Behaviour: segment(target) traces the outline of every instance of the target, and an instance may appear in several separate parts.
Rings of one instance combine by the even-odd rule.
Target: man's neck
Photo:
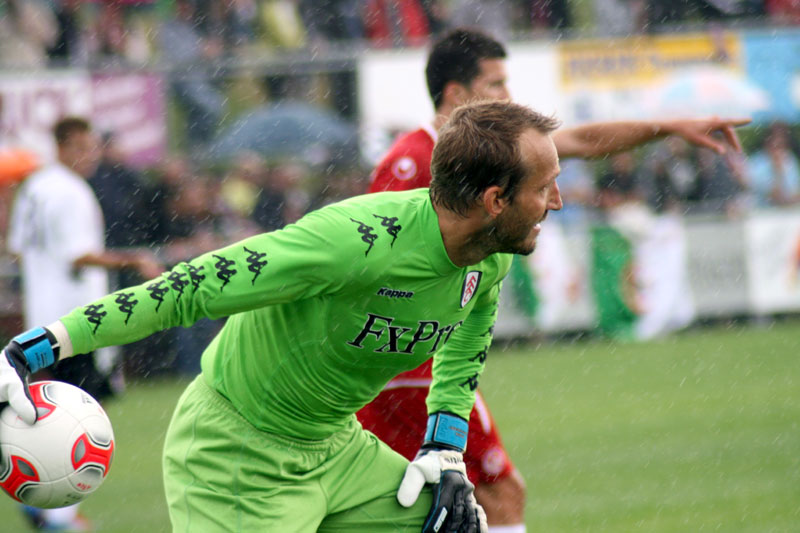
[[[462,216],[444,207],[438,205],[434,202],[433,207],[437,215],[439,227],[447,255],[456,266],[463,267],[476,264],[493,253],[487,249],[481,239],[475,239],[476,235],[481,235],[481,221],[474,214]]]

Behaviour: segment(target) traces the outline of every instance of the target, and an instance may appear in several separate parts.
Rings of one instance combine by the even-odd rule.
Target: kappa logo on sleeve
[[[235,265],[235,261],[225,258],[225,257],[211,254],[212,256],[218,260],[214,266],[217,270],[216,277],[222,281],[222,284],[219,291],[222,292],[225,286],[229,283],[231,279],[238,271],[232,267]]]
[[[248,266],[248,270],[254,275],[251,281],[251,285],[254,285],[262,270],[268,263],[266,259],[266,253],[262,253],[248,249],[247,247],[243,247],[244,251],[249,254],[246,259]]]
[[[160,307],[164,300],[165,295],[168,293],[169,289],[166,285],[166,283],[163,279],[146,286],[146,289],[149,293],[150,298],[158,302],[156,306],[156,312],[158,312]]]
[[[135,292],[120,292],[116,294],[115,302],[119,309],[119,311],[126,314],[125,323],[127,325],[129,320],[133,313],[134,308],[139,302],[139,300],[135,299]]]
[[[84,314],[89,322],[94,325],[93,333],[95,333],[101,324],[103,320],[103,318],[107,315],[107,311],[102,310],[104,306],[101,304],[93,304],[85,307]]]
[[[178,292],[176,302],[180,302],[180,300],[184,292],[184,290],[190,283],[190,281],[186,279],[187,275],[176,271],[172,271],[169,275],[167,279],[171,284],[171,288]]]
[[[399,219],[396,217],[385,217],[377,214],[373,214],[374,217],[381,219],[381,225],[386,228],[386,232],[393,237],[390,247],[392,247],[402,227],[396,223]]]
[[[186,264],[189,273],[189,277],[193,287],[196,291],[198,288],[200,283],[205,279],[205,275],[201,274],[201,271],[206,267],[202,266],[196,267],[190,264]]]
[[[476,355],[471,358],[469,358],[469,361],[477,361],[481,363],[481,364],[485,363],[486,359],[488,355],[489,346],[487,345],[479,352]]]
[[[460,307],[463,308],[469,303],[477,291],[482,275],[482,271],[469,271],[466,276],[462,288]]]
[[[378,236],[373,231],[374,228],[356,219],[350,218],[352,222],[359,224],[357,230],[361,235],[361,239],[364,243],[369,244],[365,252],[366,257],[372,248],[374,243]]]

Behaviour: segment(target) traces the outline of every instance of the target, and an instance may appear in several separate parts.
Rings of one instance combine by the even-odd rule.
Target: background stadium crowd
[[[423,44],[433,35],[448,27],[476,25],[502,39],[529,36],[538,32],[562,32],[579,31],[583,35],[607,36],[672,31],[678,25],[704,25],[717,23],[791,25],[800,23],[800,6],[792,0],[693,0],[678,2],[662,0],[228,0],[221,2],[209,0],[9,0],[0,6],[0,63],[13,66],[80,65],[116,60],[135,64],[169,56],[170,51],[161,46],[154,37],[159,31],[189,23],[203,56],[211,58],[245,56],[271,48],[288,49],[343,44],[377,47],[398,47]]]
[[[341,48],[425,46],[435,34],[454,26],[479,24],[483,29],[505,39],[568,35],[579,30],[582,35],[613,36],[722,25],[800,25],[800,2],[778,0],[703,1],[671,2],[664,0],[525,1],[499,0],[232,0],[221,2],[206,0],[9,0],[0,6],[0,67],[30,70],[59,67],[159,66],[170,73],[171,95],[179,118],[188,126],[172,138],[171,155],[153,168],[139,169],[129,166],[112,133],[104,132],[103,162],[89,181],[100,200],[106,220],[108,247],[148,246],[167,267],[236,239],[285,226],[316,207],[366,191],[372,162],[359,157],[313,157],[267,158],[256,151],[242,150],[221,164],[202,157],[224,121],[241,113],[247,102],[315,99],[351,123],[356,121],[352,72],[332,70],[321,76],[299,75],[290,71],[243,75],[241,66],[254,57],[292,57],[292,53],[324,53],[333,58]],[[800,204],[800,142],[792,124],[777,123],[742,134],[746,153],[717,154],[672,138],[599,161],[564,160],[559,181],[566,208],[552,218],[565,226],[591,223],[619,204],[634,205],[644,213],[703,213],[735,218],[759,208]],[[197,356],[220,325],[205,320],[190,330],[169,331],[132,347],[128,373],[197,373]],[[4,235],[13,188],[5,186],[1,197],[0,235]],[[13,295],[18,288],[14,276],[6,276],[4,293]],[[115,285],[125,286],[138,280],[123,271]],[[173,356],[152,361],[152,354],[166,350]],[[3,329],[18,330],[15,323]]]

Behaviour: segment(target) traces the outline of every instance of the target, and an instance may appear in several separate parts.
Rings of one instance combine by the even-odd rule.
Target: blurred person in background
[[[167,265],[169,259],[164,253],[168,244],[169,227],[173,216],[170,210],[170,203],[184,182],[194,179],[194,169],[185,155],[179,153],[167,155],[156,167],[148,171],[149,199],[146,213],[150,220],[149,245],[159,259]],[[171,372],[176,350],[175,330],[165,330],[136,342],[122,346],[124,372],[127,377],[140,378]]]
[[[633,34],[643,33],[647,26],[647,0],[594,0],[593,5],[594,22],[597,31],[603,35],[624,37]]]
[[[763,4],[765,12],[770,18],[771,23],[793,26],[800,24],[800,4],[795,0],[764,0]]]
[[[561,173],[559,177],[559,186],[564,204],[561,210],[553,213],[553,220],[557,222],[567,230],[580,229],[588,222],[589,212],[594,205],[594,178],[592,164],[582,159],[565,159],[561,164]]]
[[[730,153],[720,154],[707,150],[696,150],[697,176],[694,189],[689,196],[689,201],[693,203],[692,210],[696,212],[715,213],[730,217],[736,217],[741,215],[746,205],[744,193],[748,186],[747,182],[745,161],[742,155]]]
[[[8,243],[9,251],[20,257],[25,325],[47,323],[89,299],[109,292],[107,270],[132,269],[149,279],[164,270],[152,253],[144,249],[112,250],[105,248],[105,229],[101,208],[87,180],[96,170],[100,153],[98,139],[85,119],[66,116],[52,127],[57,149],[57,161],[33,173],[23,182],[15,198],[9,230]],[[92,352],[62,362],[47,371],[48,377],[79,386],[98,400],[109,398],[115,393],[114,377],[99,370]],[[91,527],[87,520],[79,516],[77,505],[60,509],[44,510],[25,507],[26,515],[34,526],[40,529],[64,529],[88,531]]]
[[[363,17],[366,35],[374,47],[391,47],[418,46],[425,42],[431,34],[430,25],[428,14],[419,0],[365,0],[363,7]]]
[[[368,171],[363,168],[358,164],[335,166],[330,171],[326,171],[322,177],[322,181],[318,186],[307,209],[308,212],[315,210],[329,204],[337,202],[341,200],[362,194],[368,183],[366,176],[368,176]]]
[[[202,31],[194,0],[174,0],[175,15],[163,23],[158,33],[162,57],[173,67],[171,86],[182,108],[186,112],[187,135],[191,146],[201,146],[212,139],[226,109],[225,96],[214,84],[211,74],[207,69],[208,63],[222,58],[224,53],[224,42],[221,36],[213,34],[207,34]]]
[[[141,7],[153,5],[153,0],[133,0],[121,1],[116,0],[98,3],[94,18],[88,28],[92,35],[91,56],[106,60],[122,60],[140,64],[150,59],[152,55],[151,40],[149,36],[150,29],[144,17],[137,15],[137,10],[144,11]]]
[[[505,47],[495,39],[477,30],[457,28],[447,33],[434,43],[428,57],[425,73],[428,88],[436,114],[432,122],[399,137],[373,171],[368,191],[407,190],[430,186],[431,181],[430,164],[438,130],[458,106],[477,99],[506,100],[511,97],[506,84]],[[506,533],[524,532],[525,485],[521,476],[509,459],[489,411],[480,393],[476,390],[476,406],[470,418],[470,440],[465,457],[469,478],[476,485],[475,496],[486,511],[490,527]],[[573,128],[560,128],[551,136],[561,159],[572,157],[600,157],[670,135],[677,135],[693,143],[723,152],[727,146],[740,149],[733,127],[750,121],[715,120],[681,120],[656,122],[636,121],[589,124]],[[376,399],[357,413],[362,424],[404,456],[413,460],[425,431],[425,424],[418,424],[419,413],[426,410],[425,400],[431,378],[431,360],[416,369],[396,376]],[[710,134],[721,131],[726,137],[722,142]],[[530,279],[518,286],[533,284]]]
[[[636,225],[647,220],[634,215],[641,214],[639,197],[635,190],[635,182],[628,173],[617,174],[613,170],[600,176],[597,182],[597,194],[598,220],[590,227],[591,273],[591,283],[595,306],[598,315],[597,328],[602,335],[619,340],[633,340],[636,320],[641,311],[638,295],[634,258],[634,248],[637,235],[641,236]]]
[[[311,42],[317,46],[326,46],[332,43],[363,39],[365,35],[364,18],[365,3],[359,0],[298,0],[297,8]]]
[[[55,67],[61,67],[78,64],[84,64],[88,56],[87,35],[85,30],[81,25],[80,10],[85,0],[62,0],[54,3],[53,7],[58,28],[56,40],[48,50],[51,65]]]
[[[266,194],[264,187],[268,174],[268,167],[265,160],[256,152],[248,150],[244,150],[236,154],[224,170],[220,180],[215,180],[213,187],[216,191],[217,204],[214,208],[214,212],[222,215],[223,233],[227,235],[234,233],[240,234],[241,238],[263,231],[257,222],[253,220],[253,212],[262,194]]]
[[[756,208],[762,208],[776,206],[794,205],[800,203],[800,163],[796,154],[792,148],[791,131],[787,125],[782,123],[774,123],[769,126],[760,150],[750,156],[748,163],[749,181],[749,189]]]
[[[696,159],[693,155],[693,149],[683,140],[676,137],[670,137],[657,144],[647,157],[644,163],[651,178],[643,184],[646,192],[648,202],[657,213],[679,210],[683,207],[696,186],[697,174]]]
[[[224,1],[210,0],[194,0],[197,12],[202,15],[196,17],[199,30],[206,36],[216,36],[220,38],[226,55],[236,54],[238,50],[243,50],[256,39],[256,20],[258,13],[258,2],[254,0],[228,0]]]
[[[47,65],[48,57],[47,50],[56,42],[58,27],[54,14],[47,4],[37,0],[10,0],[0,4],[0,65],[9,68],[40,68]]]
[[[88,181],[100,204],[106,224],[105,243],[107,247],[123,247],[148,246],[153,241],[154,223],[151,213],[155,192],[142,174],[128,164],[126,156],[113,133],[104,133],[101,140],[101,157],[97,168]],[[126,279],[119,282],[118,286],[129,286],[137,280]]]
[[[290,161],[275,162],[264,175],[264,179],[251,215],[253,220],[265,231],[273,231],[298,220],[306,211],[309,204],[309,199],[303,188],[309,178],[309,169],[302,163]]]
[[[653,338],[686,327],[694,317],[694,310],[688,278],[687,254],[683,223],[677,210],[665,210],[659,215],[645,199],[645,185],[651,181],[651,176],[647,174],[630,151],[612,156],[609,169],[598,179],[597,203],[599,210],[598,220],[591,227],[592,286],[598,318],[598,329],[603,335],[620,340],[643,340]]]
[[[532,29],[551,29],[562,30],[571,27],[572,23],[572,19],[568,0],[554,0],[538,1],[534,0],[525,3],[528,10]]]
[[[447,22],[453,27],[474,27],[499,38],[506,40],[512,36],[514,24],[521,18],[531,20],[531,14],[520,17],[522,9],[521,3],[517,4],[503,0],[457,0],[449,2],[448,8],[448,17]]]
[[[160,256],[170,268],[182,262],[235,241],[224,236],[220,228],[221,218],[216,209],[214,185],[211,177],[200,172],[194,172],[191,178],[178,183],[165,200],[164,209],[169,215],[165,224],[161,229],[160,238],[164,244]],[[200,372],[200,357],[204,348],[220,330],[225,321],[202,318],[189,327],[179,327],[174,329],[174,359],[167,370],[191,378]]]

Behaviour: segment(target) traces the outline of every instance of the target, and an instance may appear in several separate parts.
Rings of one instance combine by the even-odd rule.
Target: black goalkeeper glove
[[[41,368],[52,365],[58,359],[59,349],[56,339],[50,331],[40,327],[28,331],[13,338],[5,348],[0,356],[0,404],[7,402],[23,421],[29,424],[34,424],[38,417],[37,411],[30,393],[28,385],[29,376]]]
[[[433,484],[433,503],[422,529],[422,533],[486,533],[488,529],[485,513],[474,497],[474,487],[467,477],[463,454],[466,444],[468,424],[464,419],[449,413],[437,413],[430,416],[424,444],[414,460],[409,465],[399,488],[397,496],[399,503],[405,507],[409,507],[415,503],[425,483]]]

